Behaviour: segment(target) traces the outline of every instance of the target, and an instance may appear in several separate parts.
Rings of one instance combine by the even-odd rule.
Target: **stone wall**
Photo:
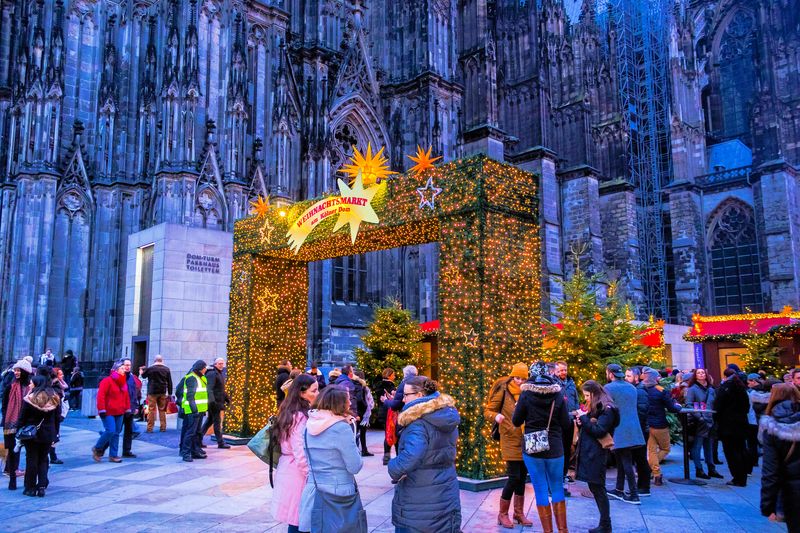
[[[171,224],[161,224],[128,236],[127,272],[125,284],[125,315],[123,333],[123,353],[131,355],[133,336],[148,336],[147,363],[151,364],[155,355],[161,354],[172,371],[175,382],[188,371],[194,361],[200,358],[210,362],[216,357],[226,357],[227,346],[232,250],[232,234]],[[137,283],[137,253],[140,247],[154,244],[151,320],[149,332],[135,332],[135,306]],[[204,256],[218,259],[219,269],[206,266],[217,262],[199,259]]]

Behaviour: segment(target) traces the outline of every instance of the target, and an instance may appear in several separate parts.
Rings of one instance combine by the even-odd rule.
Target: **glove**
[[[366,418],[360,422],[360,426],[367,428],[369,427],[369,420],[370,419]]]
[[[104,411],[99,413],[99,418],[100,416],[101,420],[105,420],[107,416],[107,413]]]

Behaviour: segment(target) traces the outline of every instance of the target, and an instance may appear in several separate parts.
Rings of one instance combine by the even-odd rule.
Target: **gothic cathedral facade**
[[[584,266],[620,280],[642,315],[653,309],[670,322],[687,323],[692,314],[771,310],[800,304],[800,6],[797,0],[674,0],[666,14],[665,100],[668,174],[659,188],[656,212],[662,239],[663,305],[653,306],[647,262],[642,260],[641,185],[631,178],[631,139],[638,135],[620,91],[622,37],[612,22],[615,0],[7,0],[0,0],[0,360],[71,349],[85,361],[105,361],[121,354],[127,235],[166,222],[231,232],[234,221],[248,214],[249,201],[262,194],[285,204],[335,189],[335,174],[353,147],[385,146],[393,169],[404,170],[416,145],[430,146],[447,160],[482,152],[541,174],[544,310],[549,314],[578,243]],[[309,315],[309,358],[331,361],[348,357],[376,302],[395,296],[423,322],[437,316],[437,246],[432,244],[312,264]]]

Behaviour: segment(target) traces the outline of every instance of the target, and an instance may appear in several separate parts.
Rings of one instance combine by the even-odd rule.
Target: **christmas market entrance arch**
[[[461,416],[457,466],[460,475],[480,480],[501,475],[504,467],[497,444],[488,436],[492,421],[484,419],[483,411],[488,391],[496,377],[507,375],[513,363],[530,360],[534,348],[540,340],[540,244],[536,177],[515,167],[480,156],[390,178],[371,203],[380,221],[376,224],[362,223],[354,243],[348,231],[333,231],[333,220],[318,224],[296,252],[287,244],[287,230],[319,199],[297,203],[281,213],[278,208],[264,209],[262,213],[235,223],[228,346],[228,388],[234,404],[226,411],[226,431],[247,437],[258,431],[276,411],[274,384],[277,364],[285,358],[298,365],[305,365],[308,304],[308,262],[430,242],[440,242],[439,267],[439,352],[440,382],[444,391],[454,397]]]

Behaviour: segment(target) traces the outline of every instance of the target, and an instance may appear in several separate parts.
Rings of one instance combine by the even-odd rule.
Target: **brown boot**
[[[513,506],[514,509],[513,514],[513,520],[517,523],[522,525],[523,527],[532,526],[533,522],[527,519],[525,514],[524,503],[524,495],[514,495]]]
[[[497,523],[504,528],[510,529],[514,528],[513,524],[508,515],[511,502],[511,500],[506,500],[501,497],[500,502]]]
[[[553,533],[552,517],[553,515],[552,510],[550,504],[542,506],[537,505],[537,509],[542,527],[544,533]]]
[[[557,503],[553,503],[552,505],[556,523],[558,529],[558,533],[568,533],[567,521],[566,506],[566,501],[562,501]]]

